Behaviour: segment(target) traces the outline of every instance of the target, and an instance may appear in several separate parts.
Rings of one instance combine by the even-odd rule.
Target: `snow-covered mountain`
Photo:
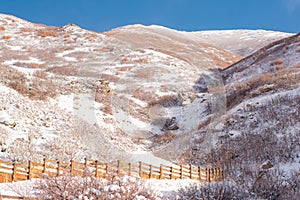
[[[300,151],[299,145],[300,131],[300,34],[298,34],[272,43],[260,49],[253,54],[220,71],[224,81],[224,86],[226,93],[226,111],[216,119],[219,129],[213,128],[214,132],[209,126],[204,126],[200,128],[198,134],[194,134],[192,145],[188,152],[189,161],[199,164],[209,163],[212,165],[220,166],[226,169],[228,178],[237,184],[248,190],[256,192],[253,185],[258,184],[265,196],[273,196],[272,192],[277,191],[276,195],[281,195],[279,199],[288,199],[283,189],[274,190],[274,186],[281,187],[281,183],[290,183],[299,178],[295,174],[299,173],[300,165],[299,155]],[[210,142],[209,151],[202,152],[208,147],[206,140]],[[291,196],[293,192],[288,192]]]
[[[294,34],[280,32],[261,30],[225,30],[221,31],[205,31],[190,33],[193,34],[201,40],[214,45],[220,47],[225,50],[245,56],[251,55],[253,53],[257,50],[277,40],[287,37],[291,36]]]
[[[102,33],[85,30],[72,24],[61,27],[52,27],[31,23],[12,16],[1,14],[0,19],[0,77],[1,103],[0,108],[1,158],[20,160],[40,157],[44,155],[54,158],[60,157],[66,159],[88,156],[108,160],[114,160],[119,158],[136,161],[143,160],[152,164],[167,163],[185,158],[187,153],[194,146],[190,143],[204,129],[210,132],[222,132],[226,125],[219,122],[215,116],[227,116],[244,103],[248,102],[250,97],[237,94],[238,83],[256,79],[264,70],[284,76],[289,76],[288,70],[298,70],[299,59],[293,55],[299,54],[297,44],[293,42],[275,55],[276,46],[269,46],[265,52],[261,50],[254,54],[256,60],[254,68],[251,56],[233,66],[229,67],[247,55],[271,42],[292,35],[285,33],[267,31],[224,31],[182,32],[159,26],[132,25],[118,28]],[[297,94],[297,83],[291,88],[284,88],[278,91],[271,87],[273,79],[268,82],[263,82],[254,88],[261,92],[261,87],[276,94],[293,91]],[[216,144],[218,137],[204,137],[206,144]],[[257,93],[259,100],[263,102],[267,93]],[[258,62],[262,58],[259,52],[264,55],[266,62]],[[283,61],[273,60],[282,55]],[[290,57],[293,57],[292,67],[288,67],[291,62]]]

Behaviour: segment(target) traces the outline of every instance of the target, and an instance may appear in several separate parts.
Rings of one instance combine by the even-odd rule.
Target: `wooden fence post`
[[[85,172],[87,170],[88,162],[87,158],[84,158],[84,162],[85,170],[84,168]]]
[[[159,179],[162,179],[163,177],[163,168],[161,164],[160,167],[160,172]]]
[[[201,168],[202,167],[198,166],[198,171],[199,181],[201,181]]]
[[[190,179],[192,179],[193,175],[193,167],[190,163]]]
[[[141,179],[142,177],[142,163],[143,162],[139,161],[139,175]]]
[[[32,172],[32,168],[31,170],[32,166],[30,159],[28,162],[28,180],[32,179],[31,178],[32,173],[31,175]]]
[[[152,165],[149,165],[150,168],[149,179],[153,178],[152,177],[153,172]]]
[[[74,161],[72,159],[71,161],[70,174],[74,174]]]
[[[224,170],[222,168],[221,170],[222,180],[226,179],[225,178],[224,174]]]
[[[107,176],[109,172],[108,164],[106,162],[105,166],[106,164],[105,170]]]
[[[60,174],[60,161],[57,160],[57,176],[61,175]]]
[[[98,175],[98,160],[95,160],[95,176],[97,179]]]
[[[17,165],[14,161],[13,166],[13,171],[12,178],[13,182],[17,181]]]
[[[183,165],[181,163],[180,168],[180,179],[183,179]]]
[[[85,156],[84,161],[83,177],[84,176],[85,176],[89,175],[88,168],[88,160]]]
[[[120,176],[120,160],[117,160],[117,176]]]
[[[129,169],[128,170],[128,176],[131,176],[131,163],[129,161],[128,166]]]
[[[43,168],[42,173],[45,174],[46,172],[46,158],[44,156],[43,161]]]
[[[173,170],[173,166],[171,166],[171,172],[170,179],[172,180],[174,177],[173,172],[174,174]]]

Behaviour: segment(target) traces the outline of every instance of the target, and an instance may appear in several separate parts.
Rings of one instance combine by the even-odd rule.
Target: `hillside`
[[[250,55],[259,49],[271,43],[276,41],[293,35],[288,33],[269,31],[263,30],[226,30],[224,31],[203,31],[191,33],[193,34],[200,39],[198,40],[204,41],[207,43],[215,45],[221,48],[230,52],[236,53],[243,56],[247,56]],[[219,36],[222,35],[222,37]]]
[[[284,188],[289,187],[294,184],[294,187],[299,188],[298,181],[298,175],[300,167],[299,155],[300,119],[300,109],[299,105],[300,99],[300,33],[293,36],[274,42],[260,49],[253,54],[226,68],[221,71],[224,82],[224,88],[226,92],[226,111],[216,119],[219,129],[213,131],[207,126],[201,127],[198,134],[193,137],[192,146],[188,155],[191,162],[199,164],[210,163],[212,165],[221,166],[227,170],[228,176],[232,181],[262,198],[289,199],[294,199],[293,192]],[[207,141],[211,142],[210,145],[209,153],[203,154],[203,149],[207,148]]]
[[[286,77],[290,70],[298,70],[298,58],[293,55],[298,53],[297,44],[291,41],[282,56],[282,63],[272,64],[283,53],[284,49],[276,51],[268,48],[263,57],[256,61],[254,66],[251,60],[258,52],[235,64],[247,54],[264,46],[270,41],[278,40],[291,34],[275,32],[253,31],[234,31],[234,39],[239,38],[240,47],[233,48],[233,40],[219,43],[221,36],[231,37],[228,31],[214,32],[208,36],[208,32],[182,32],[158,26],[131,25],[114,29],[104,33],[89,31],[72,24],[61,27],[51,27],[35,24],[7,15],[0,15],[0,43],[1,49],[0,60],[1,108],[0,106],[1,158],[23,161],[32,158],[40,158],[42,154],[54,159],[58,156],[63,159],[80,158],[85,156],[114,161],[119,158],[134,161],[143,160],[151,164],[179,162],[181,157],[185,160],[187,152],[195,145],[190,141],[207,128],[213,132],[222,130],[223,125],[214,116],[223,115],[224,120],[239,104],[248,102],[253,88],[247,92],[246,96],[232,89],[232,85],[238,88],[238,80],[248,81],[255,80],[259,74],[254,71],[241,70],[246,65],[242,63],[247,61],[247,69],[261,68],[267,62],[266,71],[274,69],[279,77]],[[298,87],[296,77],[294,86],[285,88],[275,86],[274,93],[289,92]],[[205,141],[208,151],[216,138],[207,135]],[[275,80],[271,79],[254,88],[267,87]],[[269,93],[256,94],[261,99]],[[288,59],[293,56],[293,61]],[[248,76],[251,72],[254,76]]]

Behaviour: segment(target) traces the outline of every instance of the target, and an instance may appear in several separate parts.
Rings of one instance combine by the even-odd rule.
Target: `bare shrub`
[[[276,65],[275,70],[278,71],[282,70],[284,68],[283,65]]]
[[[164,107],[180,106],[180,102],[177,96],[173,95],[166,95],[161,97],[157,100],[153,100],[149,102],[149,105],[153,106],[154,105],[158,104]]]
[[[174,139],[176,135],[169,132],[166,133],[162,135],[157,135],[153,137],[152,141],[156,144],[162,144],[170,142]]]
[[[209,183],[203,186],[201,186],[198,184],[194,184],[180,189],[178,193],[179,198],[177,199],[184,200],[216,200],[214,199],[223,200],[228,200],[253,199],[253,195],[252,195],[246,190],[232,183],[228,182],[221,182],[219,183]]]
[[[283,59],[282,58],[278,58],[278,59],[270,63],[271,66],[277,65],[281,65],[283,63]]]
[[[34,72],[33,75],[35,77],[42,79],[47,79],[48,78],[48,74],[44,71],[42,70],[38,70]]]
[[[36,184],[36,188],[39,192],[39,196],[43,199],[59,199],[63,200],[70,199],[97,199],[101,200],[112,199],[126,200],[133,199],[147,199],[152,200],[161,199],[160,194],[153,191],[145,186],[145,182],[141,179],[126,176],[122,178],[116,177],[118,176],[113,176],[107,180],[103,179],[99,179],[88,175],[84,177],[75,177],[71,175],[65,175],[61,176],[52,178],[48,177],[42,179]]]
[[[64,75],[73,76],[78,75],[78,69],[72,66],[61,66],[57,67],[55,66],[50,68],[49,67],[48,71],[59,75]]]
[[[136,63],[140,63],[145,64],[149,63],[148,59],[144,58],[142,58],[135,60]]]
[[[13,162],[16,162],[24,164],[28,162],[28,160],[32,160],[40,157],[41,156],[37,148],[32,142],[29,137],[29,140],[26,140],[22,138],[16,138],[18,139],[14,140],[13,145],[10,145],[7,150],[9,157]]]
[[[52,159],[58,159],[62,161],[66,161],[73,160],[79,158],[83,155],[80,155],[80,149],[82,148],[81,143],[79,140],[75,139],[65,136],[59,136],[61,137],[49,139],[46,143],[45,148],[43,152],[46,157]]]
[[[297,74],[297,69],[293,68],[291,69],[284,69],[278,70],[275,74],[269,73],[265,73],[252,79],[248,81],[236,83],[233,88],[231,85],[230,88],[226,87],[227,92],[226,97],[227,95],[227,105],[230,109],[231,108],[241,102],[246,98],[252,95],[252,91],[253,91],[262,86],[273,84],[273,88],[272,91],[275,91],[279,89],[292,89],[296,87],[299,82],[299,78],[300,76],[298,72]],[[282,65],[279,65],[279,69],[280,67]]]
[[[32,28],[23,27],[19,29],[21,30],[19,31],[24,32],[32,32],[35,30]]]
[[[180,189],[178,195],[180,199],[196,199],[207,200],[211,199],[230,200],[238,200],[242,199],[257,200],[263,199],[282,200],[290,199],[288,200],[297,200],[299,196],[300,190],[300,178],[294,174],[290,177],[286,178],[286,176],[279,171],[275,169],[273,170],[263,170],[256,174],[253,174],[253,179],[249,180],[248,185],[239,185],[229,181],[214,183],[210,183],[206,185],[202,186],[196,184]]]
[[[0,82],[9,87],[17,91],[22,94],[25,94],[27,90],[26,83],[27,78],[26,78],[24,74],[15,69],[10,68],[0,65],[0,72],[1,70],[0,77]]]
[[[0,29],[0,31],[5,31],[5,27],[1,26]]]
[[[0,128],[0,150],[1,152],[5,152],[7,149],[6,150],[7,146],[6,141],[7,141],[9,134],[7,130],[1,127]]]
[[[48,78],[47,74],[45,72],[41,71],[37,71],[34,75],[29,84],[28,89],[28,95],[31,99],[44,100],[48,98],[49,97],[53,98],[57,95],[59,87],[59,85],[55,79]]]
[[[129,58],[125,57],[121,59],[121,64],[123,64],[131,62],[131,60]]]
[[[50,37],[48,36],[53,37],[58,37],[58,34],[55,29],[42,29],[38,31],[37,34],[38,36],[45,37]]]
[[[15,69],[3,66],[0,65],[0,70],[1,72],[0,77],[0,81],[5,85],[15,90],[21,94],[27,96],[32,99],[43,100],[44,100],[49,97],[55,97],[57,94],[60,86],[56,78],[57,77],[52,78],[48,77],[48,75],[43,71],[39,71],[35,72],[30,80],[21,72]]]

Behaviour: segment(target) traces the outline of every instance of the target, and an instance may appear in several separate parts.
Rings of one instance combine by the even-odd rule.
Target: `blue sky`
[[[0,0],[0,13],[11,14],[35,23],[39,23],[56,26],[62,26],[69,23],[76,24],[83,28],[100,32],[109,30],[113,28],[125,25],[138,23],[146,25],[155,24],[160,25],[179,30],[193,31],[197,30],[242,29],[261,29],[274,30],[288,32],[300,32],[300,0]]]

